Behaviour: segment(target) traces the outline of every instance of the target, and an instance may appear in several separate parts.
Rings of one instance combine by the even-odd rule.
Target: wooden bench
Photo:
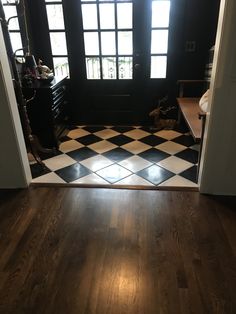
[[[203,124],[201,120],[201,118],[205,117],[205,113],[201,110],[199,106],[199,102],[200,98],[184,97],[183,98],[184,92],[184,86],[187,84],[192,84],[201,83],[205,81],[199,80],[180,80],[182,81],[178,81],[179,89],[179,96],[177,99],[178,104],[179,108],[179,122],[180,120],[180,115],[181,113],[183,117],[189,128],[191,135],[192,135],[195,142],[198,143],[201,141],[203,129]]]
[[[185,121],[187,124],[189,128],[191,135],[192,135],[195,142],[199,143],[201,139],[202,131],[202,125],[201,116],[205,114],[200,108],[199,106],[199,102],[200,98],[188,98],[180,97],[182,98],[177,98],[178,106],[179,104],[179,109],[183,116]]]

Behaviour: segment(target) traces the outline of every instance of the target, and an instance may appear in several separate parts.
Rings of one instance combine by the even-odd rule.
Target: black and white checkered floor
[[[84,126],[80,126],[69,131],[67,135],[61,138],[61,143],[57,155],[43,160],[46,166],[46,170],[36,163],[31,164],[31,169],[34,183],[62,183],[79,184],[143,186],[190,187],[197,187],[196,177],[198,157],[198,145],[195,145],[191,136],[185,133],[173,130],[163,130],[152,133],[148,127],[140,127]]]

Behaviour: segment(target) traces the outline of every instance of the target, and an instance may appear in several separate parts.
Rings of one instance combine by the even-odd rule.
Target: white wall
[[[200,192],[203,193],[227,195],[236,195],[236,0],[222,0],[221,4],[215,50],[211,87],[210,104],[209,112],[207,116],[206,126],[206,130],[204,138],[202,159],[200,167]]]
[[[20,122],[16,100],[8,61],[1,26],[0,27],[0,146],[0,188],[22,188],[27,187],[31,180],[31,176],[27,156],[22,130]]]

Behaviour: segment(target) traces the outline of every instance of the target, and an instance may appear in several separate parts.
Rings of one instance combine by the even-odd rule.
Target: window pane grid
[[[166,78],[167,66],[168,43],[169,31],[169,24],[170,4],[170,0],[152,0],[152,6],[151,29],[151,44],[150,67],[150,79],[161,79]]]
[[[82,10],[83,26],[84,37],[85,59],[87,74],[87,79],[93,79],[91,73],[94,73],[94,79],[132,79],[131,75],[119,75],[119,71],[120,67],[119,62],[119,57],[129,57],[129,61],[129,63],[134,61],[132,57],[133,54],[133,34],[132,29],[133,23],[132,14],[130,14],[130,22],[119,22],[119,17],[121,20],[122,7],[120,7],[120,13],[118,13],[118,4],[129,4],[129,12],[133,10],[132,1],[97,1],[90,1],[81,1]],[[93,8],[93,21],[89,21],[89,14],[85,12],[91,12],[90,8]],[[97,75],[97,66],[99,60],[100,66],[100,76]],[[92,34],[96,34],[96,39],[92,40],[87,40]],[[93,58],[94,65],[92,69],[90,58]],[[90,45],[92,49],[88,49]],[[128,61],[124,61],[126,65]],[[122,8],[127,10],[127,7]],[[96,72],[94,69],[96,66]]]
[[[54,69],[54,74],[57,76],[69,76],[69,70],[68,57],[66,37],[65,31],[64,18],[62,2],[61,0],[45,0],[48,23],[49,28],[49,32],[52,54]]]

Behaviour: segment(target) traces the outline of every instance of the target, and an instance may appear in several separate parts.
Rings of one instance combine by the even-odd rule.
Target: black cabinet
[[[27,104],[27,109],[28,115],[33,134],[36,135],[41,145],[46,148],[58,148],[58,140],[61,133],[65,130],[67,119],[67,106],[68,104],[66,98],[66,85],[67,81],[66,78],[55,78],[49,83],[37,81],[32,87],[23,88],[23,93],[27,99],[31,98],[35,93],[35,98]]]

